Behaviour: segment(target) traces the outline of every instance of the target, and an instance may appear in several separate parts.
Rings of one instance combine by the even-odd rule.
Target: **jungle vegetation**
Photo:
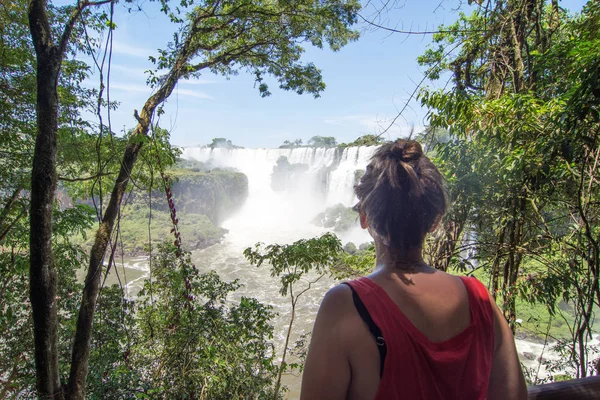
[[[104,75],[96,89],[81,84],[91,73],[82,56],[91,57],[102,72],[109,60],[93,56],[107,45],[97,37],[111,38],[114,7],[144,7],[129,0],[74,0],[71,6],[58,7],[45,0],[15,0],[0,2],[0,277],[0,398],[90,399],[197,398],[201,399],[282,398],[281,374],[293,365],[273,352],[272,309],[249,297],[227,304],[227,296],[238,288],[240,282],[225,282],[214,272],[200,274],[187,253],[183,215],[178,212],[174,185],[178,152],[158,123],[162,108],[180,79],[193,79],[206,71],[228,76],[241,72],[253,75],[260,96],[272,94],[264,79],[268,75],[283,89],[318,96],[325,86],[318,67],[301,61],[302,43],[337,50],[359,37],[354,29],[360,7],[358,0],[230,1],[157,1],[178,32],[154,60],[155,68],[148,81],[155,91],[138,110],[131,110],[138,124],[120,135],[101,115],[118,104],[106,97]],[[428,49],[419,59],[429,81],[448,82],[442,89],[421,86],[417,97],[429,109],[427,130],[418,135],[447,178],[452,208],[426,248],[430,262],[439,269],[474,274],[488,284],[515,333],[523,328],[519,304],[543,308],[549,317],[529,325],[553,341],[563,358],[551,368],[571,368],[573,377],[585,377],[593,372],[589,341],[593,338],[595,313],[600,305],[600,3],[590,0],[579,15],[570,15],[554,0],[492,0],[470,2],[475,10],[435,33]],[[373,266],[372,247],[343,252],[341,244],[332,234],[284,246],[254,247],[245,252],[252,264],[267,263],[282,280],[281,293],[295,303],[300,295],[292,285],[309,271],[348,278]],[[127,200],[136,195],[151,200],[158,191],[164,198],[169,240],[159,243],[147,241],[153,271],[135,302],[127,298],[121,286],[104,286],[105,276],[115,267],[121,228],[128,215]],[[382,135],[367,135],[353,145],[380,144]],[[321,137],[308,145],[337,146],[335,138]],[[561,320],[566,333],[550,338],[556,320]],[[93,123],[82,116],[90,110],[99,117]],[[319,255],[318,263],[307,261],[312,250]],[[197,170],[196,180],[215,179]],[[531,375],[530,382],[537,383],[546,378]],[[81,238],[89,238],[91,245],[83,248]],[[85,277],[76,278],[83,265]],[[296,140],[284,146],[301,146]]]

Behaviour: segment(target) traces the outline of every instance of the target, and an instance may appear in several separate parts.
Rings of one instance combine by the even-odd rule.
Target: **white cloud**
[[[193,79],[191,80],[180,80],[179,83],[181,85],[204,85],[217,83],[217,81],[216,80],[198,79]]]
[[[151,88],[145,85],[141,84],[132,84],[112,83],[111,81],[110,87],[111,89],[129,92],[144,93],[148,93],[148,94],[152,92]]]
[[[131,45],[127,43],[121,41],[115,40],[113,43],[113,53],[128,55],[134,57],[142,57],[147,59],[149,56],[155,54],[156,50],[144,48],[140,46],[136,45]]]
[[[111,89],[123,91],[127,92],[144,93],[150,94],[153,89],[148,86],[140,84],[131,84],[115,83],[111,83]],[[196,98],[201,99],[213,99],[213,97],[206,93],[201,91],[196,90],[184,89],[176,88],[173,92],[172,96],[184,96]]]
[[[146,76],[145,71],[148,69],[138,67],[134,67],[117,64],[112,64],[111,67],[111,71],[118,71],[131,76],[137,76],[144,77]]]
[[[203,99],[213,99],[213,97],[203,92],[195,90],[177,88],[176,90],[175,88],[174,94],[198,98]]]
[[[110,69],[114,72],[119,72],[130,76],[134,76],[146,78],[149,75],[145,72],[152,69],[150,68],[146,68],[129,66],[120,64],[112,64]],[[201,79],[197,79],[187,80],[182,79],[177,83],[180,85],[189,85],[193,86],[200,85],[205,85],[217,83],[216,80]],[[169,72],[165,69],[162,69],[155,72],[158,77]]]

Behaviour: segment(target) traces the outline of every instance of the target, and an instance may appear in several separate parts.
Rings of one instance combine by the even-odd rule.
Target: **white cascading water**
[[[355,201],[353,188],[356,170],[364,170],[376,148],[372,147],[350,147],[341,151],[335,148],[256,149],[216,149],[193,147],[183,149],[182,157],[203,162],[215,167],[228,167],[237,169],[245,174],[249,181],[249,193],[245,205],[234,215],[222,224],[229,231],[226,241],[246,246],[251,245],[258,241],[269,243],[288,243],[301,238],[312,237],[324,231],[310,222],[327,207],[340,203],[350,207]],[[308,167],[307,171],[297,175],[293,191],[274,191],[271,186],[271,175],[279,157],[286,157],[290,164],[302,164]],[[369,236],[365,233],[350,232],[341,239],[369,241]]]

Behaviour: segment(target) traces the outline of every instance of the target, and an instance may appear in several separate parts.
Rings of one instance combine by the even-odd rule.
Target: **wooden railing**
[[[529,387],[528,390],[529,400],[596,400],[600,399],[600,376],[593,376],[587,378],[557,382]]]

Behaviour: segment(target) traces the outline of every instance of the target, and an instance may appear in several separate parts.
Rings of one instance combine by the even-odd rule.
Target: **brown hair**
[[[424,153],[421,146],[417,141],[401,139],[383,144],[374,154],[364,176],[354,189],[359,201],[354,210],[365,213],[371,229],[382,238],[384,244],[391,250],[396,252],[421,247],[426,234],[443,215],[447,207],[447,198],[443,176]]]

